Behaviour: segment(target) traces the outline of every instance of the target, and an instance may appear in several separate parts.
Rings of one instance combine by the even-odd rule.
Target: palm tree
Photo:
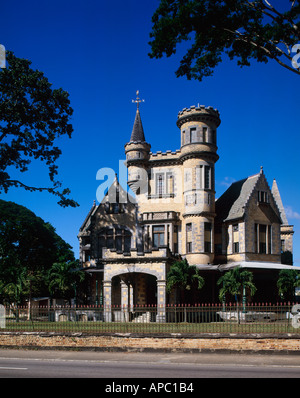
[[[29,276],[26,268],[18,268],[15,270],[15,274],[13,280],[6,284],[4,283],[1,284],[2,291],[9,300],[11,302],[15,304],[15,305],[19,305],[21,303],[21,299],[23,294],[28,291],[28,288],[30,284],[30,276]]]
[[[279,274],[279,279],[278,277],[277,285],[279,293],[280,296],[284,299],[292,301],[295,299],[295,288],[300,286],[299,271],[295,270],[286,270],[282,269]]]
[[[225,273],[217,282],[217,284],[222,286],[219,292],[219,297],[220,301],[224,301],[225,296],[227,293],[237,298],[237,303],[241,298],[242,296],[245,301],[246,294],[246,290],[252,297],[257,290],[253,282],[253,273],[245,269],[241,269],[240,267],[235,267],[235,268]]]
[[[186,294],[185,296],[186,291],[190,291],[192,289],[192,285],[197,281],[197,289],[199,290],[203,287],[205,282],[203,277],[199,275],[199,270],[194,266],[189,265],[186,259],[185,260],[177,261],[172,265],[169,272],[167,276],[167,292],[170,293],[174,287],[180,288],[181,296],[181,304],[186,303]]]
[[[85,273],[76,269],[76,262],[71,262],[66,262],[54,263],[49,271],[48,276],[48,282],[49,290],[51,294],[57,296],[70,299],[74,294],[76,283],[84,281]]]

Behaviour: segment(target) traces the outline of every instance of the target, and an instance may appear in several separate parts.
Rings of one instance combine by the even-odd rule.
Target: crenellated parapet
[[[183,110],[178,113],[177,124],[179,128],[185,123],[192,121],[201,121],[205,122],[214,123],[216,128],[217,127],[219,126],[221,122],[220,118],[220,114],[218,110],[210,106],[206,107],[203,105],[200,105],[196,106],[192,106],[188,108],[184,108]]]

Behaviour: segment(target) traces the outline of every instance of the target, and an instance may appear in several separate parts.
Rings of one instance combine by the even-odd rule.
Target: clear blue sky
[[[300,249],[299,106],[299,77],[274,63],[260,64],[253,62],[250,68],[240,68],[225,58],[212,77],[206,78],[202,83],[175,77],[175,71],[181,55],[152,61],[149,57],[149,34],[151,30],[151,17],[158,5],[159,0],[117,0],[113,1],[95,0],[17,0],[2,2],[0,18],[0,43],[20,57],[29,59],[33,62],[32,67],[43,71],[55,89],[61,87],[70,93],[70,98],[74,113],[72,120],[74,131],[72,139],[62,138],[58,143],[63,151],[59,161],[59,176],[65,186],[71,189],[73,198],[80,204],[79,208],[62,209],[58,206],[56,198],[47,193],[29,193],[19,189],[13,189],[6,195],[2,193],[1,198],[26,206],[56,228],[58,234],[73,246],[74,252],[78,257],[78,246],[77,233],[96,196],[96,190],[101,182],[96,180],[96,172],[103,167],[109,167],[118,172],[119,159],[125,159],[124,146],[129,140],[137,107],[131,102],[138,88],[145,103],[141,105],[141,115],[147,141],[151,143],[153,152],[180,149],[180,132],[176,125],[177,113],[185,107],[200,104],[216,108],[220,111],[222,122],[218,130],[218,143],[220,159],[216,165],[216,197],[220,196],[230,183],[256,173],[263,167],[270,186],[276,177],[289,222],[295,227],[294,244],[294,255],[295,265],[300,265]],[[48,185],[47,169],[39,162],[34,162],[29,173],[18,176],[22,181],[38,186]]]

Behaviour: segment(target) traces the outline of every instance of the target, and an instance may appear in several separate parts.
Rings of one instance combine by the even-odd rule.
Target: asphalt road
[[[155,380],[172,378],[174,386],[170,382],[166,388],[173,390],[180,387],[176,383],[176,379],[183,381],[183,379],[206,378],[300,378],[300,355],[292,355],[216,354],[188,354],[172,353],[168,354],[156,353],[116,353],[94,352],[50,351],[0,350],[0,378],[100,378],[105,379],[105,384],[101,383],[103,388],[121,388],[118,383],[112,384],[114,379],[124,378],[126,383],[139,384],[135,381],[140,378],[149,379],[147,386]]]

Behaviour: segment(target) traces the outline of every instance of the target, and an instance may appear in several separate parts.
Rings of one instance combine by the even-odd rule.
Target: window
[[[233,245],[233,253],[239,253],[239,242],[234,242]]]
[[[191,128],[190,131],[190,142],[193,143],[197,142],[197,133],[196,128]]]
[[[115,232],[116,236],[115,237],[115,247],[117,251],[122,251],[122,230],[118,229]]]
[[[203,127],[203,142],[206,143],[208,142],[208,129],[207,127]]]
[[[129,231],[122,229],[116,229],[115,232],[115,238],[116,246],[116,250],[119,251],[129,252],[130,250],[130,242],[128,247],[128,237],[129,239],[129,243],[131,240],[131,235]]]
[[[272,230],[271,225],[255,224],[255,249],[256,253],[261,254],[271,254],[272,252]]]
[[[178,253],[178,226],[176,225],[174,226],[173,235],[174,249],[174,253]]]
[[[210,183],[211,169],[209,166],[205,166],[204,173],[205,171],[204,180],[204,188],[206,189],[210,189],[211,187]]]
[[[234,224],[233,227],[233,232],[238,232],[239,230],[239,224]]]
[[[211,251],[211,240],[212,224],[207,222],[205,222],[204,225],[204,250],[206,253],[210,253]]]
[[[186,225],[186,252],[188,253],[192,253],[192,225],[193,224],[189,223],[187,224]]]
[[[164,226],[153,226],[153,247],[160,247],[165,245],[165,238],[164,240],[165,231],[164,233],[165,229]]]
[[[113,203],[107,202],[105,204],[105,211],[109,214],[114,214],[123,213],[124,211],[124,209],[123,204],[121,204],[117,202]]]
[[[109,229],[107,230],[106,239],[106,247],[110,249],[114,248],[114,235],[113,237],[114,232],[113,229]]]
[[[161,172],[157,173],[154,175],[155,183],[155,194],[152,196],[158,198],[170,197],[174,197],[174,174],[170,171],[168,172]]]
[[[174,193],[174,179],[172,174],[171,173],[167,173],[166,177],[167,179],[167,185],[166,183],[167,192],[168,194],[173,195]]]
[[[196,189],[202,189],[203,187],[203,181],[202,183],[203,177],[203,166],[201,165],[196,167]]]
[[[100,231],[98,240],[99,256],[101,259],[102,255],[102,248],[116,249],[117,251],[130,252],[131,246],[131,233],[128,229],[120,227],[115,229],[111,228],[105,228]]]
[[[163,194],[164,192],[164,175],[162,174],[157,174],[156,177],[156,195],[160,196],[160,198]]]
[[[269,197],[268,192],[262,191],[258,191],[258,202],[263,203],[269,203]]]
[[[233,253],[239,253],[239,224],[234,224],[233,227]]]

